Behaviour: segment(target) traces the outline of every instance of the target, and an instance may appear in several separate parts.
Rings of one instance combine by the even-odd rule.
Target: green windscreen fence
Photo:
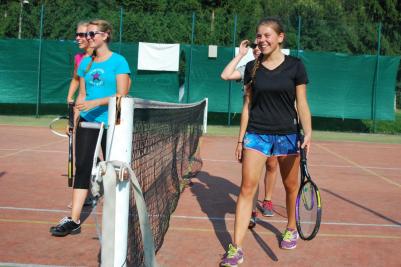
[[[340,118],[394,120],[394,108],[396,77],[400,62],[400,56],[348,55],[329,52],[290,51],[294,55],[299,56],[305,65],[309,76],[308,99],[313,116]],[[130,66],[132,73],[132,86],[130,92],[132,96],[149,99],[172,102],[191,102],[198,101],[206,97],[209,99],[209,111],[214,112],[232,113],[241,112],[242,102],[242,85],[237,82],[228,82],[220,79],[220,75],[226,64],[233,58],[233,48],[218,47],[217,58],[208,58],[208,46],[194,45],[181,45],[180,64],[180,72],[137,71],[138,43],[113,43],[111,49],[124,55]],[[0,104],[64,104],[73,71],[73,57],[79,51],[73,41],[56,41],[46,40],[42,41],[42,50],[39,56],[40,40],[23,40],[8,39],[0,41]]]
[[[394,120],[395,86],[400,57],[394,57],[380,56],[379,61],[377,57],[365,55],[361,56],[352,56],[344,54],[317,52],[303,52],[298,54],[306,66],[310,82],[307,90],[308,100],[313,116],[344,118],[362,119]]]

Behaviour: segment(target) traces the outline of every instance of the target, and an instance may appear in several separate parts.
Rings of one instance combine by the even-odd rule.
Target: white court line
[[[401,168],[391,167],[380,167],[364,166],[356,167],[358,166],[348,165],[337,165],[319,164],[308,164],[309,166],[320,167],[339,168],[359,168],[361,167],[367,169],[389,170],[401,171]],[[216,162],[231,163],[239,163],[238,161],[232,160],[225,160],[213,159],[209,159],[205,158],[207,159],[202,159],[202,161]]]
[[[4,207],[0,206],[0,210],[6,210],[21,211],[25,211],[40,212],[57,213],[71,213],[71,210],[65,210],[51,209],[47,209],[29,208],[11,207]],[[93,214],[101,215],[100,214],[102,213],[97,212]],[[83,211],[80,213],[88,213],[90,212]],[[89,213],[93,213],[92,211]]]
[[[386,227],[401,228],[401,225],[393,224],[368,224],[364,223],[342,222],[334,222],[322,221],[321,224],[324,225],[352,226],[371,227]],[[196,216],[174,215],[170,216],[175,219],[199,220],[204,221],[234,221],[235,218],[230,216],[226,217],[218,217]],[[1,207],[0,205],[0,210],[28,211],[37,212],[61,213],[67,213],[72,212],[69,210],[47,209],[28,208],[12,207]],[[259,221],[264,221],[270,223],[275,223],[286,224],[288,220],[267,220],[258,218]],[[102,213],[96,213],[98,215]]]
[[[26,149],[23,151],[30,152],[47,153],[62,153],[66,154],[69,152],[58,150],[44,150],[30,149]],[[19,149],[6,149],[0,148],[0,151],[19,151]]]
[[[322,221],[321,224],[324,225],[330,225],[349,226],[353,226],[374,227],[390,227],[401,228],[401,225],[391,224],[376,224],[356,223],[336,222],[332,222]],[[201,220],[222,221],[233,221],[236,219],[233,217],[224,217],[226,218],[218,217],[208,217],[194,216],[174,215],[173,218],[178,219]],[[265,219],[257,218],[258,221],[263,221],[269,223],[277,223],[286,224],[289,222],[286,220],[277,220]]]
[[[28,264],[12,263],[4,262],[0,262],[0,266],[15,267],[66,267],[68,266],[56,265],[44,265],[32,264]]]
[[[64,142],[64,140],[59,140],[61,141],[58,141],[41,145],[29,148],[25,148],[17,150],[15,152],[0,156],[0,158],[4,158],[12,156],[25,152],[29,152],[38,148],[40,148]]]
[[[385,176],[379,174],[351,160],[342,155],[335,152],[331,150],[320,144],[317,144],[318,147],[324,150],[328,153],[347,162],[352,165],[362,170],[367,173],[376,177],[392,185],[394,185],[400,188],[401,188],[401,184],[400,184]]]

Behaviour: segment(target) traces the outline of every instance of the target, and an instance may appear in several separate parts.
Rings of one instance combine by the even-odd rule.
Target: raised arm
[[[226,66],[221,74],[221,78],[224,80],[239,80],[242,78],[241,73],[237,70],[237,66],[238,64],[241,60],[248,52],[248,46],[249,42],[248,40],[244,40],[240,43],[239,52],[239,53],[231,60],[227,66]]]

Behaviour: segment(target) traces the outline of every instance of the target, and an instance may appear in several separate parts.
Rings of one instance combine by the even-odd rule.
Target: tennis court
[[[297,248],[291,252],[279,249],[278,236],[285,226],[285,197],[282,183],[278,180],[273,197],[276,212],[273,218],[259,218],[256,228],[248,234],[244,242],[245,262],[240,266],[401,266],[401,259],[397,256],[401,234],[401,213],[398,207],[401,203],[401,144],[381,144],[358,142],[331,142],[315,141],[313,145],[309,161],[310,173],[320,187],[323,204],[323,220],[319,234],[312,242],[299,241]],[[98,266],[100,247],[91,208],[85,209],[82,234],[60,238],[49,235],[49,227],[71,212],[67,207],[71,197],[71,189],[67,187],[66,171],[67,149],[67,140],[53,135],[46,127],[23,127],[0,125],[0,266],[48,265],[55,266]],[[234,160],[235,137],[204,136],[201,141],[202,170],[193,180],[193,186],[185,189],[173,214],[163,245],[156,256],[161,266],[217,266],[226,246],[231,240],[235,210],[235,202],[239,191],[241,165]]]

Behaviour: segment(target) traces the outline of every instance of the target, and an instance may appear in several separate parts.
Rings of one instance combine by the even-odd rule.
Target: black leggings
[[[95,151],[99,130],[95,129],[84,128],[80,127],[80,123],[79,122],[76,131],[75,154],[76,159],[75,160],[75,175],[73,188],[84,189],[89,189],[91,172],[92,172],[93,159]],[[105,156],[107,131],[104,129],[101,144],[101,148],[104,156]],[[81,117],[79,121],[80,122],[85,121]]]

